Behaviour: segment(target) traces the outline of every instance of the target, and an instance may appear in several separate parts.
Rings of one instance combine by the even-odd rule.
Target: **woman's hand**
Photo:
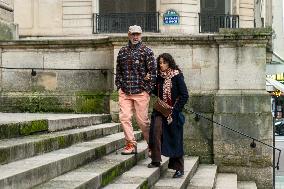
[[[173,120],[172,116],[173,112],[173,107],[171,107],[171,111],[167,118],[168,125],[169,124],[171,124]]]

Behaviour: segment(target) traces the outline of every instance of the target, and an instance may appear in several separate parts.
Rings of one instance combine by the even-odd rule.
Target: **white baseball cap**
[[[129,29],[129,33],[133,34],[131,33],[137,33],[141,34],[142,32],[142,30],[140,26],[134,25],[132,26],[130,26]]]

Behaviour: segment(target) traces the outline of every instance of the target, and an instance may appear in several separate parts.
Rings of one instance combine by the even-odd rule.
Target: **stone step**
[[[215,165],[200,164],[196,172],[190,181],[189,185],[188,185],[187,189],[212,189],[214,188],[215,180],[217,173],[217,166]]]
[[[34,188],[35,189],[52,189],[56,188],[65,189],[97,189],[108,184],[109,183],[118,176],[132,167],[136,165],[137,161],[140,161],[141,159],[145,159],[148,154],[148,147],[147,143],[143,141],[138,143],[137,148],[138,152],[137,156],[133,155],[121,155],[121,149],[116,153],[112,153],[90,163],[84,166],[69,172],[65,174],[55,178],[45,183]]]
[[[73,113],[73,115],[64,115],[67,117],[52,117],[48,119],[48,130],[51,131],[57,131],[61,130],[87,126],[100,124],[103,123],[109,123],[111,120],[111,115],[109,114],[86,115],[82,114],[77,114],[75,117]]]
[[[33,135],[19,138],[5,139],[0,140],[0,164],[3,164],[26,158],[35,156],[36,155],[67,147],[80,142],[91,140],[104,136],[116,133],[120,131],[120,124],[116,123],[107,123],[105,124],[96,125],[75,129],[67,130],[45,134],[37,135]]]
[[[196,171],[197,168],[199,163],[199,158],[197,157],[188,157],[188,156],[184,158],[184,176],[180,178],[172,178],[172,177],[175,172],[174,170],[169,170],[171,169],[166,170],[165,174],[163,175],[162,176],[154,186],[153,188],[156,189],[182,189],[186,188],[189,181],[193,176]]]
[[[23,189],[30,188],[36,185],[40,184],[81,166],[103,156],[123,147],[125,142],[123,133],[117,133],[101,138],[90,141],[77,144],[67,148],[47,153],[27,159],[21,160],[0,166],[0,189]],[[142,136],[141,132],[138,131],[134,133],[138,141],[143,137]]]
[[[252,181],[238,181],[237,184],[237,188],[240,189],[257,189],[256,183]]]
[[[228,173],[218,173],[217,175],[215,189],[237,189],[237,176],[236,174]]]
[[[128,171],[124,173],[110,184],[103,188],[104,189],[138,189],[151,188],[154,184],[160,177],[161,173],[165,171],[167,169],[168,163],[168,158],[164,157],[162,157],[162,162],[160,167],[156,168],[148,168],[147,166],[151,161],[151,159],[149,158],[140,162],[134,167]]]
[[[16,113],[0,113],[0,139],[17,137],[24,136],[40,132],[56,131],[61,130],[93,125],[110,122],[111,120],[111,115],[107,114],[85,114],[87,115],[81,114],[38,114]]]

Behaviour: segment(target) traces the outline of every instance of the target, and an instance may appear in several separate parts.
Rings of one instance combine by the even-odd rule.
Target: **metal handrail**
[[[0,69],[14,70],[15,69],[30,70],[104,70],[106,71],[111,69],[103,68],[43,68],[27,67],[22,67],[24,68],[18,67],[10,67],[0,66]]]
[[[184,109],[188,112],[192,113],[196,115],[195,120],[199,120],[199,117],[201,117],[218,125],[231,131],[239,134],[246,137],[251,139],[253,140],[250,145],[251,148],[255,148],[256,147],[256,143],[254,142],[258,142],[262,144],[271,148],[273,148],[273,150],[277,150],[279,153],[278,152],[278,157],[276,166],[273,165],[274,168],[278,168],[276,169],[279,170],[279,164],[281,153],[281,149],[277,148],[276,147],[265,143],[253,137],[239,131],[231,128],[227,126],[217,122],[212,119],[208,118],[205,116],[199,113],[195,112],[192,110],[190,110],[185,107]]]
[[[106,75],[108,71],[110,71],[112,75],[113,74],[111,70],[112,69],[96,68],[42,68],[26,67],[22,68],[16,67],[10,67],[0,66],[0,69],[14,70],[18,69],[25,70],[31,70],[31,76],[36,76],[37,74],[36,70],[40,70],[44,71],[47,70],[62,71],[60,70],[69,71],[76,71],[74,70],[88,71],[92,70],[95,71],[99,71],[104,75]]]

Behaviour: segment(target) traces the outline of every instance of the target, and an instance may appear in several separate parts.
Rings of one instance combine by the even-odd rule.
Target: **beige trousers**
[[[150,123],[148,115],[148,110],[149,106],[150,96],[147,92],[143,92],[138,94],[134,94],[128,95],[125,93],[120,89],[119,92],[119,105],[120,109],[119,114],[119,118],[124,132],[126,143],[131,143],[136,144],[136,140],[134,134],[131,120],[134,113],[135,113],[135,117],[139,127],[141,129],[144,138],[147,142],[148,144],[149,138],[149,127]]]

